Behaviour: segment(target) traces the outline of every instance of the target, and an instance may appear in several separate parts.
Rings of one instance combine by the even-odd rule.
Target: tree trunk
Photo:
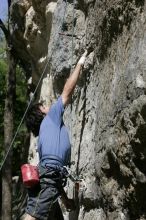
[[[7,53],[7,57],[9,69],[8,70],[6,82],[7,83],[6,94],[5,104],[4,123],[4,149],[5,153],[7,152],[11,143],[13,135],[14,119],[14,102],[16,86],[16,61],[11,51],[8,46]],[[3,168],[2,173],[2,220],[11,220],[12,218],[12,195],[11,191],[12,187],[12,148],[9,153]]]

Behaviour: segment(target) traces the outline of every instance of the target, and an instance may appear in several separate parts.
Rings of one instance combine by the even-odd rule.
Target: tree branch
[[[7,43],[9,42],[9,38],[10,34],[8,30],[5,26],[5,25],[1,19],[0,20],[0,27],[2,30],[5,36]]]

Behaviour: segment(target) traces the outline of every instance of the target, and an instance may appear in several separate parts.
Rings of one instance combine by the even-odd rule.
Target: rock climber
[[[63,122],[63,116],[64,110],[69,101],[73,91],[77,83],[80,73],[80,71],[85,61],[87,54],[86,50],[79,60],[73,72],[68,79],[65,84],[61,95],[58,99],[50,108],[46,107],[39,103],[32,106],[27,114],[26,121],[27,128],[35,135],[33,136],[38,136],[38,150],[40,161],[39,165],[39,169],[40,183],[32,188],[28,189],[28,198],[26,210],[26,215],[25,220],[33,220],[37,219],[44,220],[64,220],[58,201],[59,196],[60,197],[66,208],[71,210],[76,208],[73,199],[69,199],[66,194],[63,188],[66,178],[64,172],[64,166],[68,165],[70,159],[71,149],[68,133],[66,128]]]

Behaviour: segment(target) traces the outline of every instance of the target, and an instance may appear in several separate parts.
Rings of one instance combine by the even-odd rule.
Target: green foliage
[[[24,73],[22,69],[18,66],[17,65],[16,74],[16,96],[14,106],[14,113],[15,111],[14,119],[15,117],[14,124],[14,135],[19,125],[26,108],[27,89],[26,78]],[[5,104],[6,86],[6,76],[8,69],[8,65],[6,59],[6,55],[5,51],[4,44],[1,44],[0,51],[0,162],[3,158],[2,153],[3,152],[4,134],[4,108]],[[16,175],[20,165],[22,158],[22,148],[23,148],[26,131],[26,129],[24,125],[22,125],[17,137],[15,143],[13,147],[13,156],[14,154],[13,161],[13,173]]]

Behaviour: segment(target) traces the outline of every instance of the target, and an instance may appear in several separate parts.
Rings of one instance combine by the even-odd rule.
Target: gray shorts
[[[62,220],[64,219],[58,202],[58,198],[60,195],[60,191],[58,186],[59,180],[59,174],[53,170],[48,170],[47,172],[41,168],[40,180],[40,184],[39,184],[33,188],[29,189],[28,190],[28,199],[26,211],[28,214],[40,220]]]

